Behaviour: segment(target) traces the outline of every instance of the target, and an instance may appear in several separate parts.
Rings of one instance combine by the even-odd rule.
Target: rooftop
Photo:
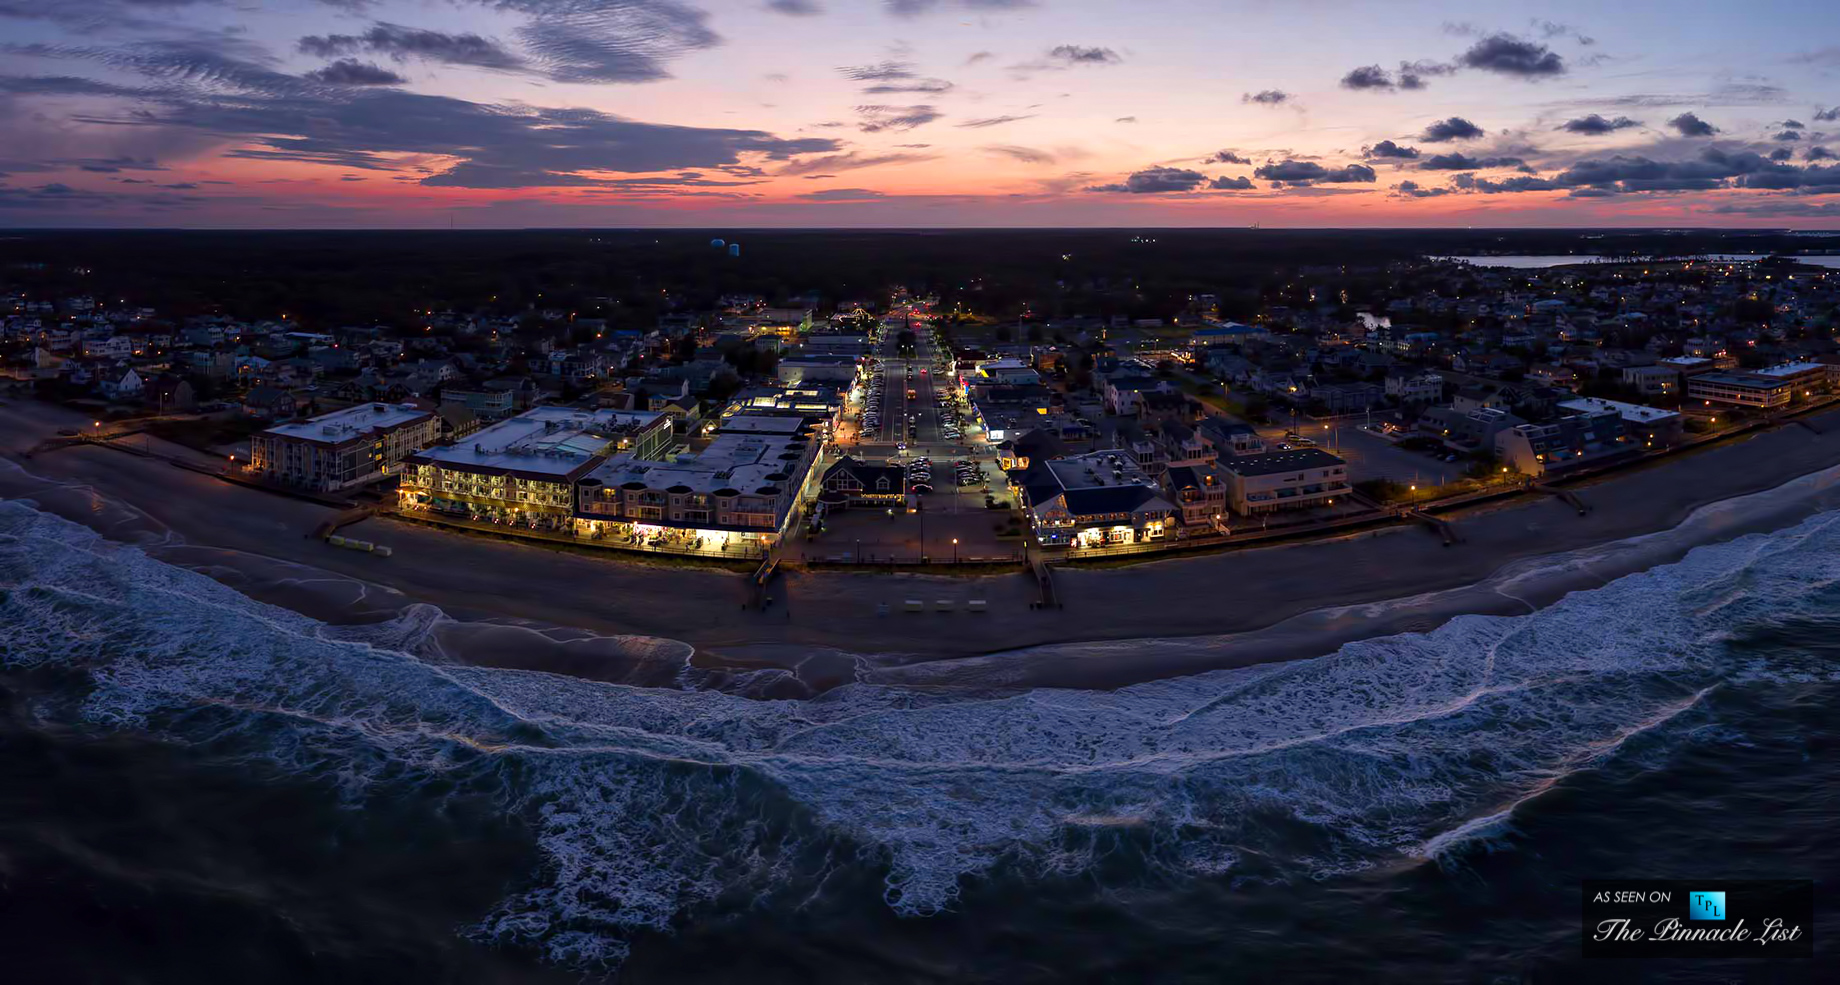
[[[1560,402],[1558,407],[1568,410],[1586,413],[1609,411],[1617,411],[1624,420],[1646,423],[1651,423],[1678,417],[1678,412],[1654,407],[1598,398],[1579,398]]]
[[[1127,452],[1116,450],[1106,450],[1045,462],[1046,466],[1063,489],[1068,490],[1154,484],[1142,471],[1133,457]]]
[[[665,418],[662,413],[607,410],[591,411],[559,407],[540,407],[479,430],[466,441],[450,447],[431,448],[419,453],[421,459],[460,469],[500,469],[565,477],[605,453],[621,439],[640,434]]]
[[[1814,362],[1792,362],[1753,371],[1754,375],[1773,377],[1786,377],[1814,371],[1825,372],[1827,367],[1823,364]]]
[[[1258,454],[1237,456],[1222,460],[1221,465],[1225,469],[1241,476],[1267,475],[1312,468],[1321,468],[1345,465],[1345,460],[1319,448],[1304,448]]]
[[[383,431],[430,417],[430,412],[410,405],[366,403],[306,420],[278,425],[266,430],[270,434],[325,443],[342,442],[367,433]]]
[[[669,461],[648,461],[621,454],[595,468],[588,476],[613,489],[635,481],[650,489],[686,488],[694,492],[711,493],[724,489],[752,495],[767,487],[789,488],[805,454],[806,444],[779,437],[751,434],[720,433],[701,453],[680,455]]]

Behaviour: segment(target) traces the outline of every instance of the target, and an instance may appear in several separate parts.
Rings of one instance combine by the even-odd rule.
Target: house
[[[1156,482],[1144,474],[1126,451],[1104,450],[1067,458],[1031,462],[1016,481],[1018,496],[1027,506],[1038,541],[1046,546],[1090,547],[1151,542],[1173,536],[1179,519],[1175,505],[1163,496]]]
[[[1162,481],[1170,499],[1176,504],[1181,522],[1180,536],[1191,536],[1228,532],[1229,484],[1224,472],[1213,464],[1173,465],[1165,473]]]
[[[156,378],[144,392],[148,405],[157,413],[168,414],[194,411],[197,405],[195,392],[190,382],[182,377],[166,374]]]
[[[1681,385],[1681,374],[1675,367],[1659,365],[1627,366],[1621,372],[1623,383],[1644,396],[1661,396],[1679,393]]]
[[[1230,503],[1234,512],[1245,515],[1332,505],[1336,497],[1346,497],[1350,491],[1345,460],[1319,448],[1303,448],[1222,459],[1220,466],[1227,476]]]
[[[302,405],[299,399],[290,391],[270,386],[258,386],[251,389],[244,397],[241,404],[243,412],[249,416],[274,419],[282,419],[294,416]]]
[[[1444,380],[1440,375],[1430,372],[1413,373],[1392,373],[1386,377],[1384,387],[1386,395],[1403,404],[1427,404],[1442,401]]]
[[[870,464],[846,455],[830,467],[822,478],[819,500],[834,508],[856,505],[881,506],[896,506],[905,503],[905,470],[898,465]]]

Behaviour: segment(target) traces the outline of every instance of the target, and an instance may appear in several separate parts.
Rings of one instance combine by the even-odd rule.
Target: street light
[[[959,557],[958,546],[959,542],[958,538],[953,538],[952,542],[954,549],[954,564],[958,563]]]

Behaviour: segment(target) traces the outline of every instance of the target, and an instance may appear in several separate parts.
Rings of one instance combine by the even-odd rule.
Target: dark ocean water
[[[430,640],[443,615],[421,606],[381,625],[335,628],[266,605],[18,503],[0,503],[0,939],[8,980],[27,982],[564,982],[611,975],[623,982],[1035,982],[1040,981],[1839,982],[1840,853],[1840,516],[1826,513],[1790,530],[1718,544],[1523,617],[1464,617],[1434,632],[1355,643],[1326,658],[1095,691],[945,694],[856,685],[807,701],[764,701],[711,691],[633,688],[441,663]],[[1604,876],[1816,879],[1816,961],[1591,963],[1578,957],[1579,882]]]

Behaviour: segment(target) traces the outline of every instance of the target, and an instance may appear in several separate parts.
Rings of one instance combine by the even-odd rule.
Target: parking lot
[[[1377,434],[1363,429],[1359,419],[1334,422],[1300,421],[1296,433],[1322,448],[1343,458],[1348,462],[1351,481],[1358,482],[1373,479],[1385,479],[1408,485],[1436,486],[1461,478],[1469,465],[1468,461],[1445,462],[1443,456],[1402,448]],[[1285,440],[1290,427],[1286,424],[1259,428],[1272,450]]]

